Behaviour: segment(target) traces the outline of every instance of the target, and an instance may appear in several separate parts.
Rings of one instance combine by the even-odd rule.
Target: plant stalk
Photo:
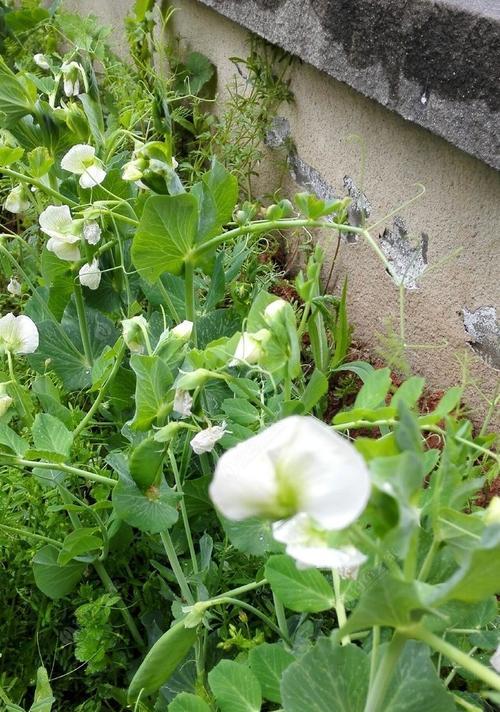
[[[74,288],[75,301],[81,337],[85,356],[88,366],[92,368],[93,362],[93,357],[88,327],[82,290],[81,286],[75,283]]]

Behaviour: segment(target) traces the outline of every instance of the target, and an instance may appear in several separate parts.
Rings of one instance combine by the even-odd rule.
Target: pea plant
[[[70,642],[98,693],[77,699],[65,693],[64,708],[85,711],[128,708],[146,712],[256,712],[260,711],[439,712],[494,709],[500,702],[500,654],[496,597],[500,587],[500,500],[495,496],[486,508],[475,505],[475,493],[498,476],[499,458],[485,426],[478,434],[461,412],[462,385],[449,389],[428,413],[418,408],[426,384],[416,375],[395,386],[390,369],[348,359],[350,331],[346,313],[346,285],[339,299],[323,293],[321,278],[326,253],[314,246],[290,287],[292,300],[274,294],[275,279],[263,256],[274,238],[320,228],[367,241],[392,280],[391,268],[369,227],[348,225],[348,199],[326,201],[305,193],[264,206],[242,199],[236,178],[215,155],[196,172],[183,173],[172,126],[106,103],[91,48],[73,47],[66,54],[37,52],[20,72],[0,58],[0,170],[4,192],[0,257],[7,285],[0,321],[0,464],[12,483],[11,498],[31,478],[51,528],[26,526],[22,517],[0,523],[1,536],[31,545],[33,585],[55,606],[81,597]],[[0,678],[0,696],[7,710],[59,710],[58,678],[43,659],[31,708],[25,691],[13,699],[9,679]],[[332,414],[328,406],[331,388],[341,374],[356,376],[361,384],[350,405]],[[32,507],[16,497],[16,511]]]

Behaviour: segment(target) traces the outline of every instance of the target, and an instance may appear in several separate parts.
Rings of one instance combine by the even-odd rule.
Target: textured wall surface
[[[408,357],[415,371],[425,376],[432,387],[444,388],[459,381],[464,358],[469,360],[470,375],[476,384],[468,389],[467,398],[478,416],[486,409],[483,394],[491,394],[498,382],[500,293],[499,265],[500,241],[500,176],[493,169],[347,86],[307,64],[296,64],[292,71],[293,104],[280,108],[281,116],[269,129],[267,154],[256,189],[262,195],[276,188],[275,181],[283,172],[276,169],[285,160],[283,138],[290,135],[296,147],[288,156],[288,169],[283,191],[289,194],[302,187],[312,188],[322,196],[350,194],[354,201],[352,220],[359,218],[355,205],[370,213],[369,222],[376,222],[419,192],[416,183],[425,185],[425,195],[398,214],[382,221],[373,232],[405,285],[406,339],[409,344]],[[362,242],[342,240],[334,275],[333,291],[338,291],[346,274],[349,279],[349,316],[354,325],[357,340],[376,350],[389,318],[397,329],[399,314],[398,291],[369,247]],[[217,65],[219,90],[217,106],[220,111],[227,95],[225,89],[236,73],[229,56],[246,56],[248,34],[243,28],[194,0],[177,0],[174,4],[179,8],[169,32],[181,39],[180,46],[203,52]],[[88,0],[72,0],[82,11],[106,12],[105,19],[122,17],[132,0],[112,0],[105,7]],[[319,237],[332,255],[336,245],[328,232]],[[361,137],[365,154],[363,175],[359,142],[352,137]]]

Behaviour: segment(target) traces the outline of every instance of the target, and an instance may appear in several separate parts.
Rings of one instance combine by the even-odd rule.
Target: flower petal
[[[101,272],[97,258],[94,258],[91,263],[82,265],[79,271],[79,280],[82,285],[92,290],[97,290],[101,281]]]
[[[46,244],[46,249],[52,252],[60,259],[66,261],[75,261],[80,259],[80,252],[78,244],[74,244],[74,240],[66,240],[63,235],[63,239],[56,237],[51,237]]]
[[[18,345],[16,349],[16,353],[21,354],[27,354],[32,353],[37,350],[39,343],[39,335],[37,327],[30,317],[25,315],[21,315],[16,318],[16,325]]]
[[[190,442],[190,444],[194,452],[199,455],[207,452],[211,452],[215,446],[216,443],[224,436],[226,429],[226,424],[223,422],[221,426],[213,426],[198,432]]]
[[[86,144],[78,144],[71,147],[61,160],[61,168],[76,175],[82,175],[86,169],[86,165],[91,165],[95,159],[95,149],[93,146]]]
[[[63,206],[49,206],[39,215],[39,224],[42,231],[51,237],[60,238],[70,231],[73,226],[73,221],[69,207],[65,205]]]
[[[102,183],[106,176],[106,172],[100,165],[94,164],[87,167],[80,177],[79,182],[80,186],[85,189],[87,188],[91,188]]]

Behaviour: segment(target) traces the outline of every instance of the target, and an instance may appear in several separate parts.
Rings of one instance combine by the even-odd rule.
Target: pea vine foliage
[[[456,416],[462,388],[450,388],[431,414],[418,414],[424,380],[413,376],[394,389],[389,368],[375,369],[365,362],[343,363],[349,346],[344,294],[336,301],[322,293],[319,279],[325,253],[317,246],[294,282],[301,303],[297,308],[263,289],[256,290],[247,311],[235,302],[233,286],[261,237],[277,231],[323,228],[365,239],[391,271],[369,229],[347,225],[347,200],[324,201],[306,193],[271,205],[259,219],[254,204],[238,205],[238,182],[216,159],[192,186],[182,181],[168,135],[150,140],[105,118],[90,71],[71,55],[63,63],[38,55],[34,61],[48,76],[14,72],[0,61],[1,173],[12,183],[4,209],[34,224],[26,243],[6,230],[0,252],[13,296],[26,296],[22,315],[4,314],[0,320],[0,349],[6,363],[0,399],[0,462],[28,473],[58,492],[73,529],[61,541],[18,531],[41,544],[32,562],[36,585],[50,598],[68,597],[90,570],[96,572],[122,616],[137,651],[137,664],[120,699],[138,710],[234,712],[265,709],[368,712],[473,710],[500,699],[494,594],[500,590],[500,502],[495,498],[486,511],[471,507],[471,497],[499,468],[488,435],[473,436],[471,423]],[[108,574],[107,563],[124,526],[151,543],[151,559],[163,548],[175,593],[170,626],[148,650],[131,601],[122,596]],[[212,652],[221,609],[236,607],[260,620],[269,638],[234,660]],[[253,578],[223,591],[214,572],[213,538],[199,527],[200,516],[209,512],[230,545],[256,561]],[[353,372],[364,381],[352,407],[324,423],[329,378],[340,371]],[[79,440],[100,441],[87,463],[75,460]],[[181,687],[184,658],[195,661],[195,680]],[[358,436],[353,445],[348,434],[377,428],[381,437]],[[458,675],[470,681],[469,693],[452,684]],[[426,447],[427,433],[438,435],[440,449]],[[302,360],[304,336],[310,345],[308,362]],[[170,679],[177,679],[177,696],[171,695]]]

